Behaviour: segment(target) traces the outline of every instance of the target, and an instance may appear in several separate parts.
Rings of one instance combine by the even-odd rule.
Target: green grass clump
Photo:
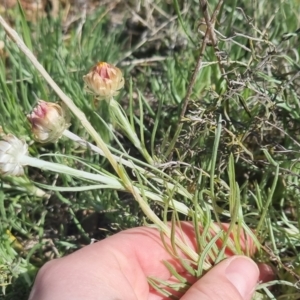
[[[186,267],[194,276],[200,276],[204,270],[210,267],[207,256],[217,262],[224,258],[226,245],[235,253],[242,253],[239,240],[230,238],[242,230],[251,235],[258,249],[255,260],[273,265],[277,277],[273,282],[259,285],[256,296],[262,299],[292,299],[297,292],[296,283],[299,279],[299,152],[300,87],[299,74],[299,1],[256,1],[238,6],[237,1],[227,1],[219,7],[217,1],[210,1],[206,13],[193,1],[175,1],[171,4],[158,2],[154,8],[147,2],[131,1],[127,8],[121,4],[109,13],[109,7],[102,7],[70,23],[62,16],[41,18],[34,22],[27,22],[21,7],[12,8],[7,18],[43,67],[64,93],[60,98],[57,90],[47,83],[45,72],[38,71],[36,66],[1,29],[0,38],[5,44],[0,63],[0,123],[5,133],[12,133],[28,142],[30,155],[45,161],[40,170],[32,165],[26,168],[24,177],[1,176],[0,211],[0,282],[3,299],[22,299],[16,293],[21,290],[28,293],[36,272],[45,261],[65,255],[88,243],[93,239],[101,239],[120,230],[152,222],[190,257],[192,268]],[[72,115],[70,131],[86,141],[97,145],[85,147],[63,136],[57,143],[44,145],[34,142],[26,116],[40,99],[55,103],[59,98],[69,105]],[[113,102],[95,103],[95,98],[84,91],[82,78],[97,61],[105,61],[117,65],[124,71],[125,87]],[[164,226],[169,220],[174,227],[180,220],[188,220],[204,228],[203,238],[197,237],[198,249],[204,249],[203,253],[196,253],[176,239],[174,232]],[[218,250],[208,231],[222,222],[230,223],[229,232],[221,232],[219,236],[224,241],[224,248]],[[207,31],[207,16],[212,17],[218,7],[214,31]],[[166,292],[157,279],[151,278],[150,283],[162,292]],[[139,16],[139,22],[128,14],[134,10]],[[126,24],[114,22],[119,16],[127,20]],[[72,99],[76,107],[71,106],[68,97]],[[94,127],[95,135],[88,122]]]

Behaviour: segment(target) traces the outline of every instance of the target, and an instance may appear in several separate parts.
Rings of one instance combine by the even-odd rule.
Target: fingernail
[[[243,256],[237,256],[239,257],[234,257],[230,259],[229,264],[226,269],[225,272],[227,278],[235,287],[239,292],[243,299],[248,299],[252,293],[258,281],[259,275],[259,270],[257,266],[254,261],[247,257]]]

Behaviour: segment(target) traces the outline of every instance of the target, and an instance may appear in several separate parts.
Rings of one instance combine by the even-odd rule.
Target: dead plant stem
[[[202,64],[205,50],[207,46],[210,42],[210,39],[216,43],[216,38],[214,32],[214,24],[217,16],[219,12],[221,6],[224,0],[219,0],[219,1],[215,9],[211,19],[210,20],[209,14],[207,8],[207,0],[200,0],[200,6],[202,9],[206,20],[207,28],[200,48],[198,57],[195,68],[192,75],[188,85],[187,92],[183,101],[183,104],[180,113],[179,117],[179,121],[173,138],[177,139],[181,130],[183,125],[181,120],[184,118],[186,111],[195,83],[200,71]],[[169,146],[164,156],[168,157],[172,151]],[[169,145],[175,145],[172,141]]]

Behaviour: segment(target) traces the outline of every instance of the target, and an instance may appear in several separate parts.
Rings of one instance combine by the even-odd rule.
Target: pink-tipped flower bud
[[[22,157],[27,156],[28,152],[28,147],[25,142],[18,139],[13,135],[9,134],[1,136],[0,145],[0,173],[4,175],[21,176],[24,174],[23,164],[21,163]]]
[[[122,74],[121,70],[116,67],[105,62],[100,62],[95,65],[87,75],[83,76],[83,79],[85,83],[85,89],[90,93],[96,95],[99,100],[104,99],[108,100],[114,96],[116,96],[121,88],[123,88],[124,84],[124,78]]]
[[[42,100],[39,100],[38,104],[33,110],[31,114],[27,115],[27,117],[32,126],[32,130],[35,140],[41,143],[53,143],[57,141],[61,137],[63,133],[70,125],[70,118],[66,111],[64,107],[54,103],[46,102]]]

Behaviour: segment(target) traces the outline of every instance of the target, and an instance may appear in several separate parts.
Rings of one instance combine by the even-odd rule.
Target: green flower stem
[[[10,176],[6,176],[5,180],[6,182],[10,182],[12,184],[9,184],[3,183],[3,188],[6,189],[12,189],[16,190],[25,191],[29,194],[39,198],[44,198],[48,199],[50,196],[50,194],[41,189],[37,187],[27,178],[23,176],[21,177]]]
[[[119,157],[112,154],[113,158],[119,163],[130,168],[139,172],[144,175],[147,174],[147,178],[151,178],[160,184],[166,185],[168,189],[172,191],[175,189],[175,185],[171,183],[164,181],[148,170],[143,169],[142,167],[138,166],[131,161],[126,160],[124,157]],[[106,156],[103,151],[98,147],[82,139],[78,136],[66,129],[63,134],[66,137],[77,143],[84,148],[88,148],[104,157]],[[186,215],[188,215],[190,209],[183,203],[180,202],[173,199],[172,203],[170,203],[170,207]],[[163,202],[161,197],[156,195],[156,194],[151,192],[147,192],[147,196],[151,199],[155,201]],[[190,195],[184,190],[183,192],[179,187],[178,193],[186,197],[190,198]]]
[[[65,165],[52,162],[48,162],[43,160],[28,156],[24,156],[19,160],[20,164],[29,165],[43,170],[47,170],[52,171],[57,173],[66,174],[75,177],[99,182],[109,186],[110,188],[118,190],[126,191],[126,188],[121,183],[118,179],[105,175],[89,173],[90,172],[83,171],[66,166]],[[176,210],[181,213],[187,215],[189,211],[188,207],[182,203],[174,200],[173,203],[175,204],[170,203],[170,207],[175,206]],[[143,192],[145,196],[154,201],[162,203],[164,205],[163,197],[154,193],[150,191],[145,190]],[[136,194],[142,194],[139,188],[135,186],[131,186]]]
[[[36,158],[27,156],[23,156],[23,157],[19,159],[19,163],[23,165],[29,165],[43,170],[47,170],[58,173],[65,174],[79,178],[96,181],[110,186],[117,189],[124,189],[124,186],[115,178],[99,174],[95,174],[80,170],[69,167],[62,164],[51,162],[46,161]]]
[[[153,212],[147,202],[143,198],[140,194],[141,192],[138,188],[133,186],[125,177],[121,179],[126,182],[126,186],[123,186],[117,179],[108,177],[100,174],[94,174],[87,172],[71,168],[67,166],[60,164],[46,161],[25,155],[19,158],[19,163],[23,165],[30,165],[30,166],[42,169],[46,169],[53,172],[62,173],[81,178],[100,182],[109,185],[111,188],[130,191],[134,196],[136,200],[139,204],[142,210],[149,219],[157,226],[158,230],[162,231],[169,238],[171,238],[171,231],[169,227],[163,222],[159,219],[157,215]],[[198,261],[198,254],[189,246],[183,241],[177,237],[174,237],[174,240],[178,247],[189,257],[194,261]],[[146,191],[141,191],[146,197],[155,196],[156,200],[159,200],[164,203],[163,199],[159,199],[158,195],[152,194]],[[207,264],[206,269],[210,266]]]
[[[105,157],[105,154],[103,150],[89,142],[86,141],[80,138],[80,137],[73,133],[68,130],[65,130],[63,133],[64,136],[77,143],[81,146],[85,148],[91,149],[94,152],[100,154],[100,155]],[[112,154],[112,157],[119,163],[132,169],[135,169],[141,172],[144,170],[140,167],[135,165],[133,162],[125,160],[125,159]]]
[[[119,103],[112,98],[109,103],[113,113],[118,121],[120,126],[125,132],[130,140],[133,144],[141,153],[149,164],[153,165],[154,161],[145,148],[141,143],[141,142],[136,133],[133,129],[128,119],[124,114],[121,109]]]

